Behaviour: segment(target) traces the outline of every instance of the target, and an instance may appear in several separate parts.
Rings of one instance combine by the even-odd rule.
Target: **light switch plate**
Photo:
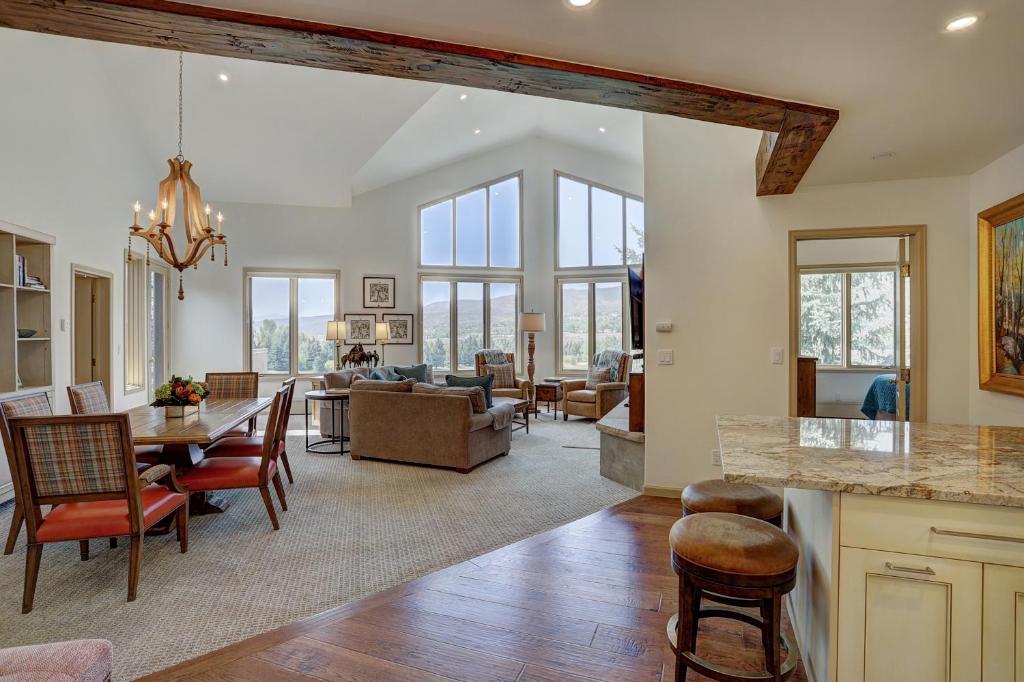
[[[657,365],[674,365],[674,350],[659,349],[657,352]]]
[[[771,363],[775,365],[782,365],[784,361],[784,353],[783,348],[779,347],[772,347],[771,350]]]
[[[669,321],[656,322],[655,328],[657,332],[671,332],[673,329],[673,323]]]
[[[718,449],[711,449],[711,464],[714,466],[721,466],[721,451]]]

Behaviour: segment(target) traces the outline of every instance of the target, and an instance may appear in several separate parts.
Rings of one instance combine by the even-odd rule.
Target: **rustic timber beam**
[[[772,135],[771,144],[763,143],[757,159],[757,191],[758,195],[792,193],[839,117],[836,110],[692,83],[515,53],[329,24],[159,0],[0,0],[0,27],[157,48],[451,84],[618,107],[762,130]]]

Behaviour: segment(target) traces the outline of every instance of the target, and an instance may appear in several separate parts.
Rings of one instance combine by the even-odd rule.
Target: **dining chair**
[[[14,485],[15,501],[11,523],[3,555],[12,554],[24,520],[23,496],[20,490],[17,463],[8,419],[16,417],[35,416],[51,416],[52,411],[48,396],[44,391],[6,399],[0,402],[0,431]]]
[[[108,414],[112,412],[102,380],[80,384],[68,385],[67,390],[72,414]],[[143,445],[134,447],[136,462],[146,466],[160,463],[160,459],[163,449],[162,445]]]
[[[261,455],[263,444],[263,438],[254,437],[226,437],[218,440],[204,451],[207,456],[228,457],[257,457]],[[290,484],[294,483],[286,450],[287,444],[287,431],[295,388],[296,381],[293,376],[282,383],[282,387],[289,389],[283,407],[283,415],[279,422],[278,444],[274,451],[274,456],[283,466],[286,476]]]
[[[11,418],[10,427],[15,447],[19,481],[24,498],[28,543],[22,613],[32,610],[43,544],[77,540],[85,549],[89,539],[125,536],[130,538],[128,602],[136,599],[144,533],[157,523],[174,514],[181,553],[187,552],[188,543],[188,493],[175,479],[174,467],[158,464],[139,473],[136,469],[129,417],[123,414]],[[43,516],[42,505],[54,506]]]
[[[215,372],[206,374],[205,379],[209,393],[208,399],[253,399],[259,396],[259,372]],[[234,429],[224,434],[222,438],[255,436],[256,430],[256,418],[252,417],[249,421],[246,429]]]
[[[283,511],[287,511],[287,503],[277,464],[280,447],[280,426],[289,391],[289,386],[283,386],[275,394],[263,439],[257,455],[236,454],[226,455],[231,447],[225,446],[225,456],[218,456],[217,451],[222,445],[215,443],[205,451],[205,457],[189,469],[181,473],[179,480],[191,492],[199,492],[234,489],[259,488],[274,530],[278,530],[280,526],[269,491],[269,484],[273,483]]]

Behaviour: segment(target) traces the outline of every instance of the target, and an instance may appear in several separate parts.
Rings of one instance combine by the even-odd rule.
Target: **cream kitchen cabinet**
[[[842,547],[840,557],[838,653],[838,682],[884,682],[898,680],[902,682],[977,682],[981,680],[981,653],[983,565],[973,562]]]
[[[1024,682],[1024,568],[985,564],[984,569],[984,606],[982,647],[983,651],[983,682]]]

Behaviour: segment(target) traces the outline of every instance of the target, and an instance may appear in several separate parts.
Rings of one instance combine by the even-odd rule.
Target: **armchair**
[[[514,377],[514,388],[493,388],[492,393],[493,397],[501,397],[532,400],[532,393],[533,385],[529,380],[518,377]],[[474,357],[475,371],[475,376],[483,376],[487,373],[484,368],[487,363],[483,352],[477,352]],[[506,355],[508,363],[515,367],[515,357],[513,352]]]
[[[567,422],[569,415],[600,419],[628,396],[628,385],[625,380],[628,375],[631,359],[629,353],[622,353],[617,369],[620,381],[597,384],[595,391],[586,389],[586,379],[576,379],[563,381],[563,419]]]

